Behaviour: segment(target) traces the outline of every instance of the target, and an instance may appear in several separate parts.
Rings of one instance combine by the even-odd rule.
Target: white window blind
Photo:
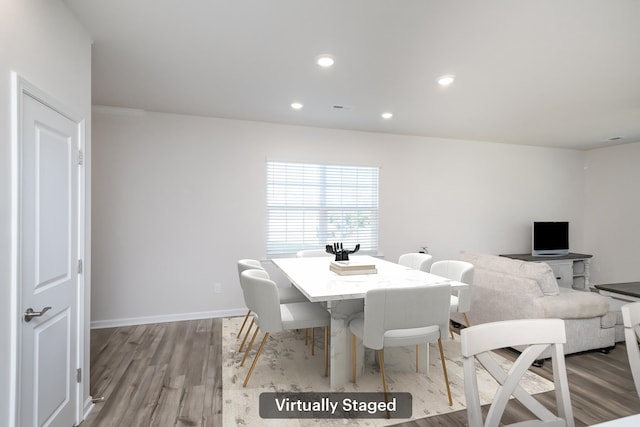
[[[378,237],[378,182],[379,168],[372,167],[310,164],[269,161],[267,165],[267,256],[273,256],[295,253],[300,250],[311,249],[321,249],[335,242],[342,242],[345,249],[351,249],[360,243],[360,251],[377,251]]]

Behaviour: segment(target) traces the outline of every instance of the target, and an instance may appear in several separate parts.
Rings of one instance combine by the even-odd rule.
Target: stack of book
[[[376,274],[377,272],[375,265],[371,264],[366,264],[355,261],[331,261],[330,266],[330,270],[340,275],[351,275],[372,274]]]

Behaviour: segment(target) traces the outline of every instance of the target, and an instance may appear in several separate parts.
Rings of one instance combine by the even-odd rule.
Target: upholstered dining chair
[[[640,302],[633,302],[622,306],[621,309],[623,320],[625,339],[628,358],[637,393],[640,398],[640,350],[638,341],[640,337]]]
[[[241,272],[241,282],[253,317],[257,326],[240,365],[243,366],[246,359],[250,352],[259,329],[263,331],[264,335],[242,387],[247,385],[270,334],[281,332],[285,330],[324,327],[324,358],[325,370],[324,375],[328,377],[328,329],[330,321],[330,316],[327,310],[320,303],[304,302],[281,304],[276,283],[270,280],[266,272],[261,270],[252,269]],[[312,356],[314,352],[314,344],[312,340]]]
[[[285,303],[304,302],[308,301],[304,295],[293,286],[287,287],[278,287],[278,294],[281,303]],[[250,269],[258,269],[266,272],[260,261],[253,259],[241,259],[237,261],[238,276],[240,276],[243,271]],[[246,314],[240,329],[237,335],[237,339],[239,339],[251,314],[251,310],[250,307]],[[239,349],[240,353],[241,352],[255,320],[252,320],[247,331]]]
[[[361,339],[365,347],[377,350],[378,354],[383,389],[386,399],[387,389],[384,367],[383,348],[416,345],[416,371],[418,367],[418,345],[435,341],[438,343],[450,407],[452,401],[442,341],[447,339],[449,316],[449,300],[451,288],[449,284],[439,284],[411,287],[392,287],[370,290],[365,294],[364,311],[349,321],[349,328],[352,334],[352,372],[353,382],[356,383],[356,349],[357,339]]]
[[[563,345],[566,341],[565,327],[563,319],[521,319],[479,324],[461,330],[461,353],[463,357],[464,384],[467,409],[468,423],[469,427],[498,426],[511,395],[539,419],[520,422],[517,426],[544,425],[559,427],[573,427],[574,423],[565,364]],[[520,386],[520,381],[534,361],[550,347],[551,353],[556,402],[557,416]],[[477,381],[476,359],[500,386],[494,396],[485,420],[483,421]],[[503,348],[524,346],[523,351],[512,365],[508,368],[501,367],[492,354],[493,350]]]
[[[431,267],[430,273],[453,280],[471,285],[473,280],[474,269],[474,265],[468,262],[457,260],[444,260],[433,263]],[[457,312],[461,313],[465,321],[466,326],[470,326],[466,313],[470,309],[471,301],[471,288],[453,290],[450,300],[450,312],[453,313]],[[453,338],[453,331],[450,329],[451,338]]]
[[[415,269],[417,269],[425,272],[429,272],[433,261],[433,256],[428,254],[422,253],[407,253],[400,255],[398,260],[398,264]]]

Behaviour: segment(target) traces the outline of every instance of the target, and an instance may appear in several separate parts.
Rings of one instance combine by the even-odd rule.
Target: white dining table
[[[394,286],[417,286],[447,283],[451,285],[452,290],[469,287],[466,284],[407,267],[375,257],[366,255],[356,256],[351,255],[350,262],[376,266],[377,274],[339,275],[330,270],[331,257],[277,258],[271,260],[295,286],[311,301],[325,304],[331,316],[330,367],[330,386],[332,390],[339,390],[351,377],[351,335],[348,328],[348,321],[354,314],[363,311],[365,293],[372,289]],[[358,348],[358,370],[362,365],[363,349]],[[385,354],[385,366],[387,366],[387,358]]]

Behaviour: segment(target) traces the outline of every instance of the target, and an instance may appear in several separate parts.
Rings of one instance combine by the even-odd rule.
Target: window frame
[[[343,164],[274,160],[268,159],[265,166],[266,184],[265,211],[266,223],[266,257],[271,258],[295,256],[296,252],[307,249],[323,249],[326,244],[343,242],[345,249],[353,249],[357,243],[361,245],[360,254],[377,255],[379,244],[379,206],[380,166],[356,164]],[[277,225],[283,228],[278,230]]]

